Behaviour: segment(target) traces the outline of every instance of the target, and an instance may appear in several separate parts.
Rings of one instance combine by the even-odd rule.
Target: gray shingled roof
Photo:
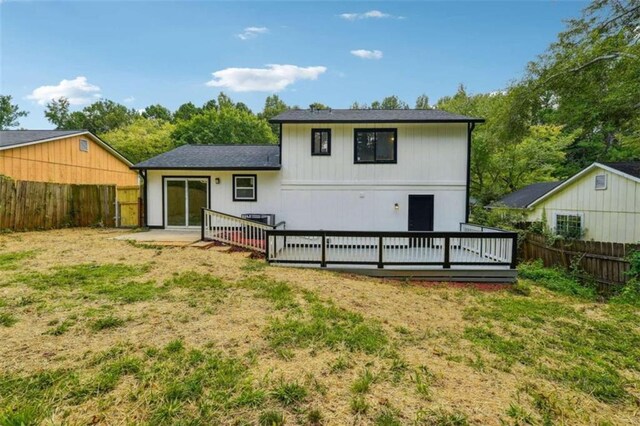
[[[17,146],[33,142],[67,136],[86,132],[86,130],[0,130],[0,147]]]
[[[625,162],[619,162],[603,163],[603,165],[610,167],[619,171],[630,175],[635,177],[640,178],[640,161],[629,161]]]
[[[550,191],[560,185],[564,181],[557,181],[553,182],[543,182],[531,184],[505,196],[492,206],[505,206],[513,208],[526,208],[534,201]]]
[[[133,169],[200,169],[221,170],[280,169],[280,164],[279,146],[275,145],[184,145],[170,151],[134,165]]]
[[[344,109],[316,110],[286,110],[270,120],[273,123],[293,123],[297,122],[304,123],[325,122],[412,122],[484,122],[484,119],[469,117],[435,109],[423,110],[408,109],[392,110],[382,110],[364,109],[360,110]]]

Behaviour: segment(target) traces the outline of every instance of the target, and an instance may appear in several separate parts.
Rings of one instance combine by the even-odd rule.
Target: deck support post
[[[204,240],[205,238],[205,212],[204,208],[201,208],[201,218],[200,216],[201,222],[201,240]]]
[[[383,257],[383,237],[381,236],[379,237],[378,248],[378,266],[377,264],[378,269],[382,269],[384,268]]]
[[[326,261],[326,233],[322,233],[321,243],[322,247],[321,248],[321,267],[326,268],[327,264]]]
[[[516,269],[517,263],[517,251],[518,234],[514,233],[511,242],[512,240],[512,245],[511,262],[510,269]]]
[[[445,269],[449,269],[451,268],[450,259],[450,238],[451,237],[447,236],[444,239],[444,257],[443,268]]]
[[[270,262],[269,258],[270,252],[269,248],[270,244],[270,239],[269,230],[265,230],[265,259],[269,264]],[[274,247],[276,254],[277,252],[277,237],[278,236],[274,237]]]

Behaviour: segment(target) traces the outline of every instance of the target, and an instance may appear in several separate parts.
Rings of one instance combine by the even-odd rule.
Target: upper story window
[[[88,152],[89,148],[88,140],[84,139],[80,139],[79,143],[79,147],[80,151],[87,152]]]
[[[233,201],[257,201],[257,175],[233,175]]]
[[[600,175],[596,175],[595,178],[595,189],[598,190],[603,190],[607,189],[607,176],[604,174]]]
[[[312,129],[311,134],[311,144],[312,142],[311,151],[312,155],[331,155],[331,129]]]
[[[397,163],[397,129],[355,129],[354,132],[354,163]]]

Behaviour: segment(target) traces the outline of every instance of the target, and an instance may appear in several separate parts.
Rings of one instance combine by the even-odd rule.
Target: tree
[[[202,113],[202,109],[197,107],[191,102],[188,102],[181,105],[174,113],[174,122],[190,120],[193,117],[197,115]]]
[[[182,120],[178,122],[175,131],[171,134],[177,145],[188,144],[262,144],[275,143],[277,139],[266,121],[248,112],[238,108],[222,108],[218,110],[212,109],[194,116],[188,120]]]
[[[330,107],[324,104],[317,102],[315,102],[309,105],[309,109],[316,110],[326,110],[330,109]]]
[[[581,18],[569,20],[567,29],[559,34],[557,39],[539,59],[529,64],[527,76],[522,83],[537,105],[542,119],[550,123],[564,125],[564,132],[578,131],[578,136],[567,152],[566,171],[572,173],[594,161],[605,161],[612,158],[637,158],[633,151],[626,152],[622,140],[640,139],[640,129],[637,118],[640,107],[640,78],[638,72],[640,68],[640,37],[638,33],[640,18],[640,0],[594,0],[583,12]]]
[[[425,94],[421,94],[416,100],[415,109],[430,109],[429,100],[428,96]]]
[[[170,150],[175,146],[170,136],[177,126],[168,121],[156,119],[150,119],[139,117],[130,124],[108,132],[102,135],[101,138],[111,145],[131,161],[135,163],[142,161]]]
[[[146,107],[141,114],[144,118],[160,120],[167,121],[171,121],[173,118],[171,111],[167,108],[159,104],[155,104]]]
[[[351,105],[350,109],[386,109],[390,110],[397,109],[409,109],[409,105],[404,101],[400,100],[398,96],[393,95],[386,97],[381,101],[374,101],[369,105],[365,104],[367,103],[362,104],[355,102]]]
[[[136,111],[125,106],[109,100],[100,100],[89,105],[81,111],[69,112],[69,102],[64,97],[46,104],[45,115],[49,121],[56,125],[58,129],[68,130],[75,129],[86,129],[95,134],[100,135],[107,132],[130,124],[138,115]]]
[[[268,122],[271,119],[281,113],[289,109],[290,109],[285,102],[280,99],[278,95],[274,94],[269,96],[265,99],[265,104],[262,112],[258,114],[258,117]],[[279,135],[279,125],[275,124],[270,124],[271,130],[275,135]]]
[[[28,112],[20,110],[18,104],[12,104],[12,95],[0,95],[0,130],[4,130],[11,127],[15,127],[19,126],[18,118],[27,116]]]

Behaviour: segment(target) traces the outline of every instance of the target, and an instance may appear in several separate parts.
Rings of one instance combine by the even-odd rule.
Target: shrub
[[[552,291],[563,294],[588,299],[594,299],[596,296],[595,288],[582,284],[565,272],[556,268],[547,268],[543,266],[542,261],[538,260],[537,261],[524,263],[518,267],[518,271],[521,277],[529,279],[542,286]]]

